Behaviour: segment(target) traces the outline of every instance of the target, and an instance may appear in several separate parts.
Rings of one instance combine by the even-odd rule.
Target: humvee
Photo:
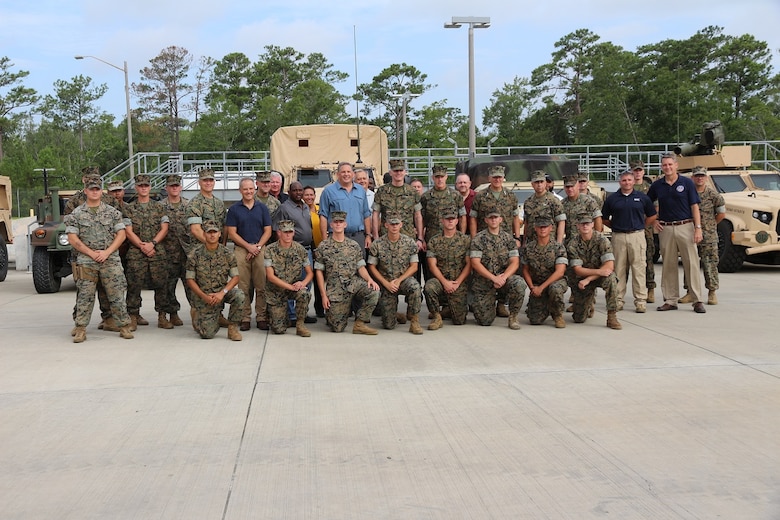
[[[702,134],[695,137],[692,142],[677,148],[675,152],[682,155],[678,158],[679,173],[689,173],[696,166],[706,166],[713,187],[722,194],[726,205],[726,217],[718,224],[719,272],[730,273],[739,271],[745,261],[756,264],[780,265],[780,173],[749,169],[751,165],[751,149],[750,145],[738,146],[723,145],[724,135],[719,120],[705,123]]]
[[[12,196],[11,181],[9,177],[5,176],[0,176],[0,282],[4,281],[7,275],[8,270],[9,258],[7,245],[13,242],[13,230],[11,220]]]
[[[55,293],[59,291],[62,279],[72,274],[70,259],[72,247],[69,242],[62,216],[67,201],[74,192],[62,192],[56,187],[51,187],[43,198],[39,199],[37,205],[37,220],[39,227],[33,230],[30,236],[30,241],[32,249],[32,270],[34,286],[38,293]]]

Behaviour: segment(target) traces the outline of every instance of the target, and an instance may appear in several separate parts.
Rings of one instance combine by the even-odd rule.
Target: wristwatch
[[[152,246],[155,246],[159,243],[155,240],[153,240],[150,242],[154,245]]]

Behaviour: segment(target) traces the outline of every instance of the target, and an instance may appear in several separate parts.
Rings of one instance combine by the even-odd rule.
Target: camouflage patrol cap
[[[633,170],[644,169],[644,162],[641,160],[634,160],[636,161],[631,161],[629,164],[630,170]]]
[[[486,217],[501,216],[501,214],[499,211],[495,210],[490,210],[486,215]]]
[[[582,172],[578,172],[577,177],[578,181],[588,181],[589,179],[588,173]]]
[[[579,224],[588,223],[592,223],[593,219],[592,215],[588,214],[581,214],[577,219],[577,223]]]
[[[124,185],[122,181],[118,180],[114,180],[109,183],[107,188],[109,192],[114,191],[116,191],[124,189]]]
[[[434,177],[439,176],[446,176],[448,175],[446,167],[439,165],[435,165],[432,169],[432,174]]]
[[[220,231],[220,227],[215,220],[208,220],[207,221],[203,223],[202,227],[204,232],[215,231]]]
[[[213,169],[210,168],[206,168],[199,171],[199,180],[214,179],[214,173]]]
[[[135,176],[135,182],[134,182],[136,186],[140,186],[145,185],[150,186],[151,184],[151,180],[149,175],[145,174],[140,174]]]
[[[531,175],[531,182],[547,181],[546,180],[546,175],[547,175],[544,171],[540,170],[535,170]]]
[[[96,188],[102,188],[102,181],[100,177],[95,175],[90,175],[86,177],[84,184],[84,188],[87,189],[98,187]]]
[[[260,182],[270,182],[271,178],[271,172],[269,171],[260,171],[256,173],[256,180]]]
[[[100,174],[99,167],[95,166],[86,166],[88,167],[84,167],[81,171],[83,176],[93,175],[100,176]]]
[[[534,222],[534,227],[545,227],[552,226],[552,220],[548,218],[544,217],[533,220],[535,221]]]
[[[346,221],[347,213],[346,211],[335,211],[331,212],[331,221]]]
[[[278,224],[278,230],[282,232],[290,232],[295,230],[295,225],[294,221],[290,220],[281,220]]]
[[[441,214],[441,218],[446,219],[458,218],[458,209],[454,206],[448,206],[444,208],[443,207]]]
[[[99,175],[90,173],[91,174],[85,174],[82,179],[85,187],[87,187],[87,183],[91,181],[95,181],[95,180],[102,185],[102,180],[100,176]]]
[[[181,182],[182,178],[180,175],[172,174],[167,176],[166,181],[166,186],[172,186],[181,185]]]
[[[567,187],[575,186],[577,183],[577,177],[575,176],[567,176],[563,178],[564,182],[564,186]]]
[[[390,224],[402,224],[403,220],[402,215],[396,212],[392,212],[387,214],[386,218],[386,222]]]
[[[390,170],[393,171],[397,171],[404,170],[406,169],[403,160],[392,160],[389,162],[390,166]]]
[[[489,177],[504,177],[505,175],[505,167],[500,165],[493,165],[495,166],[491,166],[488,170],[488,173]]]
[[[692,170],[692,176],[706,176],[707,174],[707,170],[705,167],[701,166],[695,166]]]

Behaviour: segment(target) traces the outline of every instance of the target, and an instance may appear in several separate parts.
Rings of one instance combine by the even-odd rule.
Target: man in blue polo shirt
[[[620,190],[608,196],[602,209],[603,222],[612,229],[612,245],[615,258],[615,271],[618,277],[617,296],[617,308],[622,311],[627,287],[628,273],[630,269],[635,308],[637,313],[646,313],[647,290],[646,285],[646,243],[644,233],[645,226],[657,220],[657,213],[653,203],[647,195],[634,189],[635,180],[632,170],[625,170],[620,177]]]
[[[659,235],[661,254],[663,258],[662,281],[662,290],[665,303],[656,309],[662,311],[677,310],[679,297],[678,257],[682,259],[685,276],[689,283],[689,292],[692,298],[694,312],[705,314],[706,310],[702,302],[702,285],[697,245],[703,238],[699,207],[700,199],[692,180],[678,174],[677,156],[671,152],[662,157],[661,166],[664,176],[653,183],[647,193],[651,200],[658,202],[658,220],[654,223]]]
[[[337,168],[337,182],[326,187],[321,194],[319,203],[320,227],[323,241],[328,237],[329,229],[328,225],[333,211],[343,211],[347,213],[347,224],[344,236],[357,242],[361,249],[367,249],[371,243],[371,209],[367,201],[366,190],[360,185],[354,182],[354,174],[352,165],[347,162],[340,162]]]

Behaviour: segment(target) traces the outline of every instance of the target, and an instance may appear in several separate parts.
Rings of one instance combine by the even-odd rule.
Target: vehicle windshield
[[[331,171],[325,167],[320,169],[298,169],[298,179],[304,186],[321,187],[328,185],[331,181]]]
[[[738,175],[724,175],[710,174],[711,178],[720,193],[726,193],[744,191],[747,186],[743,179]]]
[[[751,174],[750,177],[753,183],[759,188],[766,190],[774,190],[772,191],[780,190],[780,174]]]

